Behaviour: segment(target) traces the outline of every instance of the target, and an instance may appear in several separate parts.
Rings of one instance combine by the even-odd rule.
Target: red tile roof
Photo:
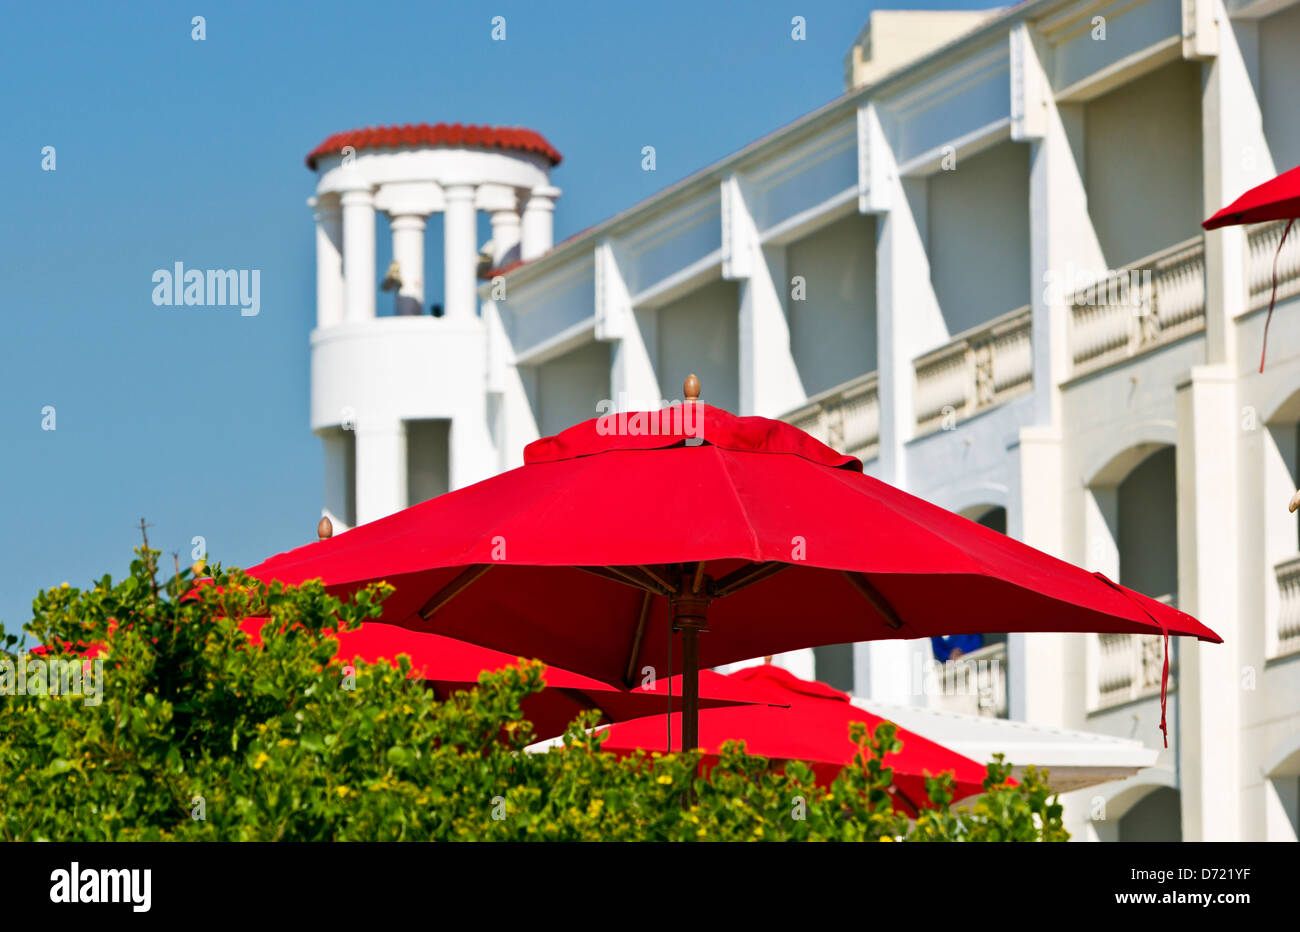
[[[434,146],[493,148],[531,153],[541,155],[555,165],[561,162],[562,156],[545,138],[535,131],[519,127],[497,127],[439,123],[384,127],[372,127],[333,134],[306,156],[306,165],[314,171],[320,157],[342,151],[345,146],[351,146],[355,149]]]

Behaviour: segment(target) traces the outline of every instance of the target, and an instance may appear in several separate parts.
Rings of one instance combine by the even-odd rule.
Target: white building
[[[1253,185],[1300,161],[1300,6],[1293,0],[1035,0],[979,17],[876,13],[845,61],[851,89],[838,99],[556,247],[551,238],[554,151],[534,133],[431,127],[341,135],[317,149],[318,327],[313,333],[312,427],[326,442],[326,512],[345,527],[519,464],[525,443],[597,414],[598,400],[623,399],[625,408],[678,397],[684,374],[698,372],[706,400],[739,413],[783,417],[862,459],[871,474],[1145,592],[1168,596],[1224,636],[1224,646],[1181,643],[1175,658],[1168,751],[1159,742],[1159,644],[1125,636],[1012,635],[940,670],[928,669],[929,643],[883,642],[812,650],[803,667],[873,703],[1019,719],[1035,729],[1137,738],[1160,754],[1138,776],[1067,796],[1071,828],[1080,838],[1296,839],[1300,811],[1300,530],[1286,506],[1300,476],[1300,241],[1290,239],[1278,262],[1279,296],[1264,374],[1257,368],[1279,225],[1201,232],[1199,221]],[[375,212],[391,219],[398,310],[423,311],[424,218],[444,213],[445,314],[376,315]],[[476,210],[491,213],[493,273],[476,286]]]

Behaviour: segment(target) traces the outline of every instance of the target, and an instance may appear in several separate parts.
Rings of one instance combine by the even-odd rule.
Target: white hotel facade
[[[1064,736],[1135,739],[1147,747],[1141,771],[1066,796],[1070,827],[1080,839],[1296,840],[1300,819],[1300,530],[1286,506],[1300,479],[1300,238],[1290,238],[1278,261],[1278,298],[1264,374],[1257,371],[1280,224],[1202,232],[1198,222],[1255,184],[1300,162],[1300,4],[1293,0],[1035,0],[982,14],[875,13],[847,55],[848,92],[825,106],[558,246],[552,243],[554,151],[534,134],[455,136],[436,128],[338,136],[315,152],[319,324],[312,334],[312,428],[325,442],[325,512],[343,529],[520,464],[525,443],[596,415],[602,398],[634,407],[680,397],[683,375],[698,373],[706,401],[737,412],[783,418],[863,460],[870,474],[1147,593],[1166,596],[1222,634],[1224,645],[1178,644],[1169,701],[1169,749],[1159,740],[1160,645],[1130,636],[1011,635],[935,672],[928,642],[879,642],[818,648],[785,661],[881,706],[910,707],[949,721],[1008,719],[1005,735]],[[435,316],[423,288],[427,225],[434,214],[442,224],[445,293]],[[394,308],[379,307],[375,221],[392,236]],[[491,243],[480,263],[478,215],[491,217]]]

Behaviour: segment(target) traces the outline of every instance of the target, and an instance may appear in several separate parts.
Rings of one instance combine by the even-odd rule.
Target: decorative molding
[[[728,280],[748,279],[752,273],[755,239],[754,224],[746,206],[739,177],[733,174],[723,180],[720,187],[720,210],[722,229],[722,277]]]
[[[868,103],[858,108],[857,115],[858,159],[858,208],[860,213],[886,213],[891,207],[893,182],[896,178],[893,154],[889,147],[874,103]]]
[[[1215,0],[1181,0],[1182,16],[1182,58],[1193,60],[1207,60],[1217,57],[1219,50],[1219,24],[1217,20]]]
[[[1035,141],[1045,138],[1049,92],[1049,84],[1041,65],[1029,26],[1021,21],[1009,31],[1011,139],[1018,142]]]
[[[617,262],[614,243],[605,239],[596,246],[593,257],[594,275],[595,325],[595,336],[597,340],[608,341],[622,338],[631,312],[631,304],[627,289]]]

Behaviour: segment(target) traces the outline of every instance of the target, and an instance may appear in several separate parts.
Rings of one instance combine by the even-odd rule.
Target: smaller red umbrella
[[[1284,220],[1288,220],[1274,256],[1272,292],[1264,333],[1264,345],[1261,350],[1260,373],[1264,367],[1268,328],[1275,305],[1277,286],[1277,260],[1295,219],[1300,216],[1300,165],[1247,191],[1230,204],[1202,223],[1204,229],[1211,230],[1226,226]]]
[[[884,719],[853,705],[848,695],[821,682],[802,679],[777,666],[766,664],[737,671],[724,678],[749,686],[773,703],[788,704],[788,709],[766,705],[713,709],[699,715],[699,746],[705,751],[704,768],[716,765],[723,742],[743,739],[748,753],[775,761],[799,760],[810,764],[820,784],[828,784],[852,761],[858,749],[849,736],[851,723],[862,722],[871,733]],[[986,767],[916,733],[899,728],[897,734],[903,748],[886,756],[884,763],[894,771],[895,808],[914,818],[920,807],[930,807],[924,778],[950,771],[955,777],[954,800],[982,793]],[[663,748],[664,715],[615,724],[605,729],[604,750],[622,754]]]
[[[1230,204],[1202,223],[1203,229],[1210,230],[1226,226],[1290,219],[1300,216],[1300,165],[1247,191]]]
[[[357,628],[334,635],[341,642],[336,657],[343,662],[358,658],[369,664],[387,660],[396,665],[397,656],[405,654],[411,658],[411,675],[423,679],[439,698],[476,686],[480,672],[498,670],[518,663],[521,658],[454,639],[376,622],[365,622]],[[537,740],[563,735],[569,722],[584,710],[597,709],[606,721],[617,722],[661,713],[670,706],[679,710],[682,705],[680,675],[670,683],[659,678],[651,685],[630,690],[555,667],[547,667],[543,674],[546,689],[527,698],[523,704],[524,717],[533,723]],[[765,692],[712,672],[701,680],[701,707],[713,708],[768,701]],[[242,626],[254,639],[264,619],[248,619]]]

